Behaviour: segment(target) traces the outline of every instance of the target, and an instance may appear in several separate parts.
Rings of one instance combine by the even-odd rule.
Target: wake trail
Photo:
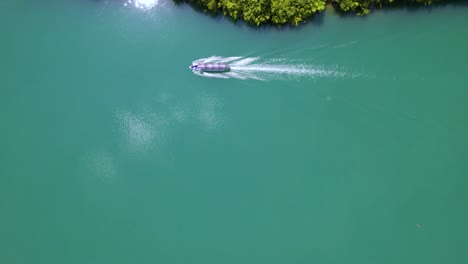
[[[228,72],[213,72],[209,73],[205,72],[193,71],[197,75],[208,78],[233,79],[246,80],[251,79],[264,81],[269,80],[291,78],[299,78],[338,77],[344,77],[347,73],[333,69],[327,69],[322,66],[294,63],[294,61],[285,58],[267,59],[263,59],[260,57],[248,57],[234,56],[230,57],[212,56],[211,57],[203,58],[193,61],[193,64],[214,63],[229,63],[231,70]]]

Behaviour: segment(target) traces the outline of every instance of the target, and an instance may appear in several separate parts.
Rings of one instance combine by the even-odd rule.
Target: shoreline
[[[376,10],[393,9],[403,8],[410,9],[414,9],[443,6],[451,4],[456,5],[468,5],[468,3],[460,0],[386,0],[382,2],[379,0],[307,0],[303,1],[283,0],[266,0],[262,1],[254,0],[248,0],[242,3],[234,0],[223,1],[219,0],[172,0],[177,5],[186,4],[197,11],[213,16],[222,16],[235,22],[240,21],[245,22],[247,25],[255,27],[265,26],[292,26],[296,27],[309,22],[313,22],[315,16],[327,13],[337,14],[343,16],[365,16]]]

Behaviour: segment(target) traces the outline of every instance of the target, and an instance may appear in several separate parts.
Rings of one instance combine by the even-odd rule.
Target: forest
[[[234,20],[243,20],[252,25],[258,26],[262,24],[268,24],[283,25],[288,24],[296,26],[310,18],[315,14],[324,10],[327,4],[333,5],[336,10],[341,13],[354,13],[358,15],[365,15],[369,13],[371,9],[386,6],[417,5],[428,5],[441,2],[444,0],[173,0],[179,4],[184,2],[204,12],[214,14],[221,14],[228,16]]]

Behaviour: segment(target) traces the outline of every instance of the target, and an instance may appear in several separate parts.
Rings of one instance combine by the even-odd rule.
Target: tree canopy
[[[380,7],[383,5],[389,5],[397,1],[401,3],[431,4],[435,2],[444,1],[442,0],[173,0],[178,3],[183,2],[188,3],[199,8],[205,12],[210,12],[214,14],[222,13],[223,15],[228,16],[235,20],[242,19],[250,24],[258,26],[267,23],[279,25],[290,24],[296,26],[303,21],[317,13],[323,11],[327,3],[331,3],[342,12],[354,12],[360,15],[364,15],[369,13],[372,7]]]

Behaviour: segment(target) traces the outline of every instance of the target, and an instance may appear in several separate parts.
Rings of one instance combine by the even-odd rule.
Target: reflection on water
[[[222,111],[223,105],[223,101],[214,94],[209,93],[205,93],[198,96],[191,102],[187,104],[179,104],[175,102],[170,94],[162,93],[155,98],[156,106],[164,109],[155,111],[153,105],[142,106],[141,110],[137,112],[131,111],[124,111],[118,110],[116,114],[122,145],[126,151],[133,154],[142,153],[159,148],[167,142],[170,136],[175,137],[171,131],[175,132],[183,126],[198,124],[201,129],[212,131],[220,128],[224,121]]]
[[[129,112],[125,112],[121,113],[117,113],[119,121],[124,144],[129,152],[138,152],[145,149],[153,143],[163,141],[163,137],[164,131],[160,128],[151,126],[144,118]]]
[[[206,128],[210,130],[215,129],[223,123],[223,119],[219,113],[222,107],[223,107],[223,103],[215,96],[211,94],[205,94],[197,98],[197,103],[199,107],[199,119],[202,124]]]
[[[133,5],[138,8],[145,9],[150,9],[157,5],[158,1],[159,0],[129,0],[123,5],[127,6],[130,5],[128,4]]]

